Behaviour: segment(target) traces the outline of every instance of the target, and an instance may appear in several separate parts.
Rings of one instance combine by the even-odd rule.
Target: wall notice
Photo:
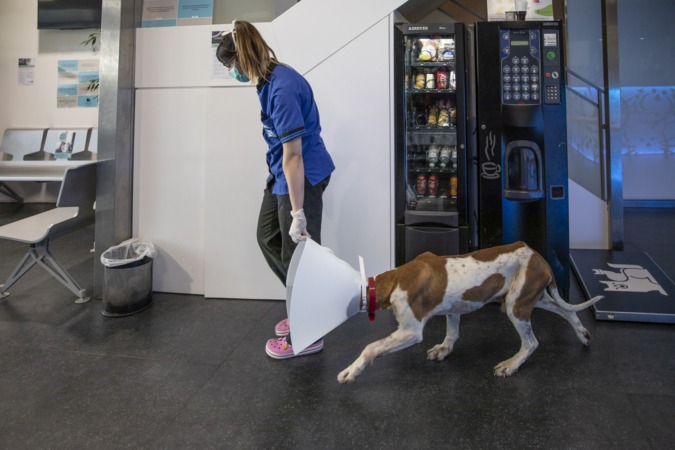
[[[18,85],[33,85],[35,81],[35,58],[18,58]]]
[[[212,24],[213,14],[213,0],[144,0],[141,26],[145,28],[148,27],[165,27],[187,25],[199,25]]]
[[[521,0],[488,0],[488,21],[502,21],[506,20],[506,13],[517,11],[516,3],[520,4],[525,3],[526,16],[526,20],[531,21],[550,21],[554,19],[552,0],[528,0],[526,3]]]

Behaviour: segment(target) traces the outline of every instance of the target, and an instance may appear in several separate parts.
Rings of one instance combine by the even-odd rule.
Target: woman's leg
[[[282,247],[283,243],[282,234],[279,221],[277,196],[271,193],[271,187],[267,187],[264,192],[259,214],[257,229],[257,241],[265,259],[273,272],[285,286],[287,269],[282,260]]]

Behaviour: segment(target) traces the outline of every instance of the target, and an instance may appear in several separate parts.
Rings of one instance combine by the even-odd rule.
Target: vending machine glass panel
[[[432,30],[426,34],[405,35],[406,61],[405,72],[406,145],[406,209],[413,211],[457,211],[458,191],[457,109],[456,92],[456,46],[454,34],[435,34],[440,30]]]
[[[404,24],[400,36],[400,112],[399,129],[400,141],[397,146],[396,177],[397,265],[408,261],[427,250],[437,254],[457,254],[468,249],[468,236],[466,224],[467,198],[466,155],[466,123],[464,29],[462,24]]]

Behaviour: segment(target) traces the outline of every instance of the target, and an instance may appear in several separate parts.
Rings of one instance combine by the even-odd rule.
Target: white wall
[[[603,249],[607,250],[611,248],[609,229],[609,216],[608,205],[599,198],[571,179],[569,181],[569,197],[570,211],[569,220],[570,248],[575,249]]]
[[[211,80],[210,34],[213,29],[229,29],[230,25],[137,29],[136,90],[136,173],[134,234],[155,242],[158,247],[154,290],[200,294],[210,297],[284,299],[284,288],[268,268],[255,241],[255,226],[267,170],[259,116],[259,103],[254,87],[231,80]],[[392,181],[391,38],[390,14],[402,1],[380,0],[365,5],[353,0],[337,8],[321,0],[304,0],[271,23],[257,25],[280,59],[298,69],[312,84],[322,118],[323,136],[338,168],[325,195],[323,243],[356,268],[359,254],[364,256],[368,273],[375,274],[390,268],[393,261]],[[349,15],[357,5],[361,14],[356,19]]]
[[[0,137],[6,128],[37,128],[64,127],[83,128],[96,127],[98,119],[98,108],[87,108],[57,109],[56,104],[57,76],[57,63],[59,59],[95,59],[99,56],[81,44],[93,30],[37,30],[37,2],[22,0],[1,0],[0,5],[0,97],[2,104],[0,111]],[[55,201],[58,190],[58,183],[10,183],[28,202],[37,201]],[[18,59],[27,57],[36,58],[35,83],[29,86],[19,85],[18,78]],[[11,201],[0,194],[0,202]]]

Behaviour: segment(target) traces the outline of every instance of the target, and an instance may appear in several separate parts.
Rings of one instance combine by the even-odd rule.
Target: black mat
[[[595,317],[599,320],[675,323],[675,286],[670,278],[665,274],[646,252],[621,252],[617,251],[576,249],[570,251],[571,264],[585,294],[589,298],[599,295],[606,297],[594,305]]]

